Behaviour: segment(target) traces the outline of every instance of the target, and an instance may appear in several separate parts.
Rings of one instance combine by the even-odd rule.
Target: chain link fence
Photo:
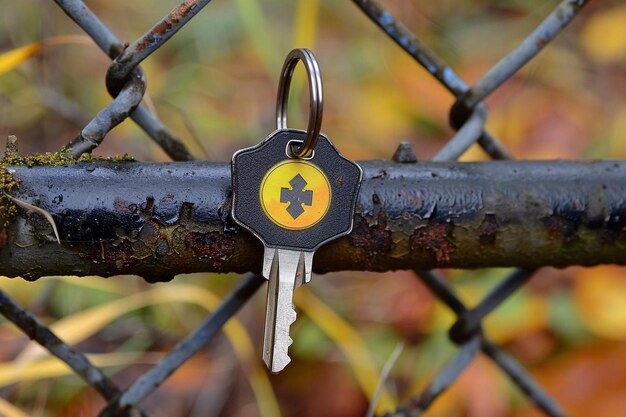
[[[433,161],[450,161],[461,157],[473,144],[479,144],[493,159],[511,159],[510,153],[498,139],[484,128],[487,114],[483,101],[533,58],[556,37],[588,2],[583,0],[564,0],[513,50],[470,86],[438,55],[421,41],[400,21],[375,0],[352,0],[356,7],[412,58],[423,67],[456,98],[449,115],[450,125],[458,132],[433,156]],[[146,76],[139,65],[172,37],[208,4],[210,0],[185,0],[139,38],[130,44],[122,42],[81,0],[54,0],[67,15],[86,32],[112,61],[106,75],[106,87],[114,100],[91,120],[69,145],[71,155],[76,158],[96,148],[112,128],[130,118],[146,132],[173,160],[184,161],[193,159],[187,147],[150,111],[140,103],[146,90]],[[39,319],[21,307],[4,292],[0,292],[0,312],[26,334],[68,365],[109,403],[100,416],[149,416],[148,411],[141,408],[141,401],[160,386],[176,369],[205,346],[265,281],[261,276],[251,274],[244,277],[238,286],[196,330],[182,341],[159,362],[126,389],[117,386],[81,352],[63,342]],[[547,415],[556,417],[568,415],[514,358],[490,340],[483,331],[482,320],[532,278],[534,271],[519,269],[506,276],[477,306],[464,305],[443,277],[432,271],[416,271],[416,275],[458,318],[449,331],[450,339],[459,346],[456,356],[439,371],[426,388],[389,415],[397,417],[421,415],[459,376],[481,352],[499,366],[534,404]],[[405,160],[413,157],[410,148],[401,146],[394,160]]]

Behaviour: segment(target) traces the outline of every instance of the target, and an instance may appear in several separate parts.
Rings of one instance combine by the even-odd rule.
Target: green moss
[[[3,166],[0,169],[0,186],[1,190],[0,195],[0,221],[3,221],[0,225],[0,235],[4,234],[4,230],[8,224],[9,220],[16,214],[16,207],[8,193],[19,185],[19,181]]]
[[[107,161],[118,162],[132,162],[136,160],[133,157],[127,154],[110,157],[103,157],[90,154],[83,154],[77,159],[73,158],[69,147],[65,147],[60,151],[55,153],[35,154],[24,157],[13,155],[6,155],[0,162],[0,166],[4,167],[12,165],[17,166],[55,166],[70,165],[85,162]]]
[[[8,151],[0,161],[0,218],[4,222],[0,225],[0,229],[4,229],[8,225],[9,221],[16,213],[16,207],[9,195],[19,184],[19,179],[15,178],[11,172],[7,169],[10,166],[26,166],[30,167],[39,166],[57,166],[72,165],[77,163],[109,161],[112,162],[135,162],[134,158],[127,154],[110,157],[103,157],[90,154],[84,154],[77,159],[73,158],[69,148],[65,147],[61,151],[54,153],[35,154],[24,157],[18,155],[14,152]],[[5,231],[0,230],[0,236]]]

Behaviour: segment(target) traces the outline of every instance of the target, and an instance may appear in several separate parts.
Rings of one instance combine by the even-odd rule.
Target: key
[[[258,145],[235,152],[232,159],[232,217],[234,221],[255,235],[264,245],[262,273],[269,282],[268,286],[263,353],[264,360],[271,372],[278,373],[289,363],[288,348],[293,343],[288,330],[297,317],[292,303],[295,288],[311,280],[314,252],[322,245],[351,231],[355,205],[362,174],[361,167],[342,156],[328,138],[320,132],[323,107],[321,75],[317,61],[311,51],[297,48],[289,53],[282,70],[279,84],[276,116],[277,129]],[[288,91],[294,69],[300,59],[305,65],[309,82],[310,113],[307,131],[287,129]]]
[[[307,132],[291,129],[280,129],[271,134],[260,145],[238,151],[232,159],[233,199],[232,218],[261,240],[265,247],[262,270],[263,276],[269,280],[263,352],[264,361],[272,372],[277,373],[289,363],[288,349],[292,342],[288,329],[297,317],[292,304],[293,292],[295,288],[310,281],[314,253],[321,245],[351,232],[354,209],[362,174],[359,166],[341,155],[325,135],[320,134],[313,155],[306,159],[290,157],[290,147],[303,143]]]

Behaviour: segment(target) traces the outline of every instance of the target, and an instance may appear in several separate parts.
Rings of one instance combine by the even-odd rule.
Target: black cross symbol
[[[303,189],[308,184],[301,175],[299,173],[290,180],[291,189],[282,186],[281,190],[280,203],[290,203],[287,210],[294,220],[304,212],[303,205],[312,206],[312,197],[313,191]]]

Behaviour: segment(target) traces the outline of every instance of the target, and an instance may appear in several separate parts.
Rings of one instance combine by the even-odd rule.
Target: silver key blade
[[[300,252],[300,258],[298,266],[298,270],[296,273],[296,277],[295,288],[300,287],[304,283],[309,283],[311,279],[312,273],[312,264],[314,252]]]
[[[312,276],[312,265],[314,252],[300,252],[301,259],[299,261],[299,267],[296,273],[296,281],[295,286],[296,288],[300,286],[304,283],[310,283]],[[264,258],[262,270],[262,276],[269,280],[270,279],[271,269],[273,264],[277,249],[266,247],[264,251]]]
[[[302,282],[302,278],[297,277],[299,273],[301,277],[306,276],[305,259],[312,259],[312,254],[306,257],[304,252],[290,250],[266,248],[263,272],[268,272],[269,283],[268,287],[263,354],[263,359],[270,370],[274,373],[280,372],[290,361],[288,354],[288,348],[293,342],[289,334],[290,325],[296,320],[296,314],[293,305],[293,293],[298,281]]]

